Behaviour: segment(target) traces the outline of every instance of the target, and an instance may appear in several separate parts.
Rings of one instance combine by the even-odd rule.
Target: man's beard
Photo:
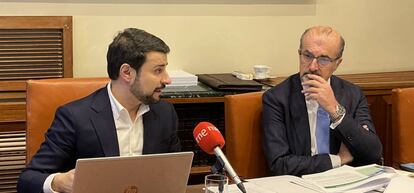
[[[144,104],[146,104],[146,105],[158,103],[160,100],[160,98],[158,98],[158,99],[153,96],[155,92],[155,90],[157,90],[165,88],[165,84],[162,84],[161,87],[156,88],[151,94],[146,94],[140,89],[139,84],[139,80],[137,79],[135,79],[134,84],[130,86],[130,90],[133,95],[140,101]]]

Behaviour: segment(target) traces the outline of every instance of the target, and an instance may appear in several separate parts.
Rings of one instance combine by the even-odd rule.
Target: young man
[[[318,26],[307,29],[302,35],[298,52],[299,56],[299,66],[300,72],[291,76],[286,80],[273,88],[265,92],[263,96],[263,118],[262,122],[264,134],[263,148],[270,169],[274,175],[301,175],[320,172],[346,164],[359,165],[374,163],[380,160],[382,147],[370,117],[367,101],[360,88],[351,83],[332,75],[341,63],[345,42],[339,33],[329,27]]]
[[[59,192],[63,193],[72,191],[75,164],[77,159],[82,158],[117,156],[128,156],[144,154],[161,153],[180,151],[181,147],[176,131],[178,123],[177,115],[172,104],[160,100],[161,90],[171,81],[166,70],[169,47],[159,38],[142,30],[129,28],[118,34],[110,45],[107,54],[107,71],[111,80],[107,85],[84,98],[70,103],[58,108],[53,122],[45,136],[45,141],[21,175],[17,187],[18,192],[22,193]]]

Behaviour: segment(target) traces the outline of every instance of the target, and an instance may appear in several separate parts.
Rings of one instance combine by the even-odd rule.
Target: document
[[[313,184],[310,183],[301,178],[294,176],[284,175],[286,176],[278,176],[250,179],[245,182],[244,185],[248,193],[319,193],[323,193],[323,190]],[[235,184],[229,185],[228,192],[231,193],[240,193],[240,191]]]
[[[414,179],[410,179],[409,177],[400,178],[395,169],[388,167],[374,164],[365,166],[358,167],[344,166],[319,173],[301,176],[303,178],[288,175],[259,178],[247,180],[244,185],[249,193],[361,193],[373,191],[378,191],[382,192],[386,188],[386,193],[403,192],[407,192],[407,186],[414,187]],[[228,193],[240,193],[240,191],[236,185],[229,185]],[[390,183],[390,187],[386,186]]]
[[[312,183],[319,187],[325,192],[331,193],[332,192],[364,192],[376,189],[387,186],[391,179],[397,175],[394,169],[389,167],[374,165],[363,166],[354,168],[350,166],[344,166],[326,171],[321,173],[306,175],[301,177],[306,181]]]
[[[167,85],[167,87],[175,87],[192,86],[196,86],[198,83],[198,77],[192,74],[182,70],[171,70],[170,72],[169,70],[169,75],[172,82],[171,84]]]
[[[399,176],[394,178],[393,178],[389,184],[384,192],[385,193],[396,193],[411,192],[414,187],[414,179],[411,178],[406,176]]]

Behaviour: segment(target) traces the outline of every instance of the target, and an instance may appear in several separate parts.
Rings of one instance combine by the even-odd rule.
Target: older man
[[[372,123],[366,98],[358,86],[332,75],[341,63],[345,42],[341,35],[330,27],[315,26],[306,30],[302,35],[298,52],[299,58],[299,73],[293,75],[278,85],[263,94],[263,118],[262,122],[264,134],[263,147],[270,170],[276,175],[301,175],[320,172],[346,164],[359,165],[374,163],[381,159],[382,146]]]

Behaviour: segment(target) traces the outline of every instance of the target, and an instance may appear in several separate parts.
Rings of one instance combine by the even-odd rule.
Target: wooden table
[[[187,186],[187,188],[186,193],[204,193],[203,189],[204,185],[205,184],[199,184],[197,185],[191,185]]]

